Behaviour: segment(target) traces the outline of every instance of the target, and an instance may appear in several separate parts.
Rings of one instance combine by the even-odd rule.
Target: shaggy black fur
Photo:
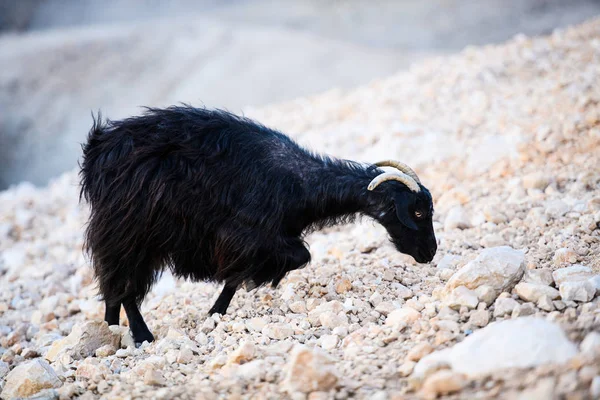
[[[225,287],[211,311],[224,314],[238,286],[243,284],[258,286],[270,283],[275,287],[288,271],[303,267],[311,259],[302,237],[309,231],[338,223],[351,221],[358,213],[379,221],[386,228],[399,251],[412,255],[418,262],[429,262],[433,257],[437,248],[431,220],[433,209],[430,193],[424,186],[419,194],[411,192],[399,182],[389,180],[372,191],[367,190],[368,183],[383,170],[376,167],[314,154],[302,148],[285,135],[250,120],[222,111],[181,106],[164,109],[147,109],[144,115],[117,121],[104,121],[98,116],[83,147],[83,161],[81,166],[82,194],[92,207],[86,234],[86,249],[91,255],[100,291],[106,304],[106,320],[111,324],[118,324],[120,307],[124,305],[136,343],[154,340],[139,311],[139,305],[165,268],[170,268],[174,275],[198,281],[207,280],[225,282]],[[418,210],[423,216],[417,219],[413,213]]]

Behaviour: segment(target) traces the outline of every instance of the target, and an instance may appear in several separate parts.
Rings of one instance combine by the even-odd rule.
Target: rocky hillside
[[[368,162],[393,157],[413,165],[433,194],[436,206],[435,227],[441,245],[433,263],[422,266],[393,250],[381,228],[368,221],[318,232],[308,238],[314,258],[310,267],[289,274],[277,290],[264,289],[235,295],[228,316],[207,318],[206,314],[219,288],[214,284],[182,282],[166,275],[144,304],[143,312],[158,341],[135,348],[125,328],[108,327],[101,322],[103,309],[97,298],[90,268],[80,249],[87,208],[79,205],[76,171],[64,175],[42,190],[23,184],[0,194],[0,275],[0,381],[3,399],[34,395],[40,398],[233,398],[343,399],[348,397],[377,399],[490,398],[514,399],[599,398],[600,394],[600,88],[600,19],[541,38],[519,37],[504,45],[468,49],[455,56],[431,59],[405,72],[351,91],[334,91],[262,109],[248,110],[247,115],[287,132],[311,148]]]

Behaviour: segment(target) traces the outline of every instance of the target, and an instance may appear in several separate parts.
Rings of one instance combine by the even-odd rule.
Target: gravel
[[[290,133],[302,144],[343,157],[366,161],[397,158],[413,166],[436,200],[434,223],[440,246],[433,263],[422,265],[399,253],[388,243],[385,231],[366,219],[349,226],[326,228],[307,237],[314,260],[307,268],[290,273],[276,290],[265,288],[236,294],[226,316],[206,316],[220,288],[215,284],[186,282],[167,275],[156,286],[141,309],[157,341],[135,349],[126,330],[100,325],[104,314],[89,265],[81,250],[87,206],[78,204],[77,171],[67,173],[40,189],[24,183],[0,193],[0,378],[3,398],[25,393],[46,398],[243,398],[342,399],[347,397],[385,399],[433,398],[444,393],[451,398],[488,398],[501,394],[518,398],[543,398],[547,393],[581,399],[600,394],[600,359],[597,336],[591,333],[600,329],[600,300],[597,293],[600,270],[600,86],[600,18],[538,39],[519,36],[504,45],[467,49],[455,56],[431,59],[398,74],[350,91],[332,90],[318,96],[246,111],[246,115]]]

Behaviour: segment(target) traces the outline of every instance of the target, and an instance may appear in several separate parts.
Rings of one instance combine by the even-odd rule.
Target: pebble
[[[593,332],[588,333],[580,345],[580,349],[583,354],[588,355],[596,356],[600,356],[600,333],[595,331],[591,331]]]
[[[415,322],[421,315],[420,313],[412,308],[406,306],[395,310],[388,315],[386,319],[386,325],[396,327]]]
[[[507,246],[501,246],[482,250],[475,260],[468,263],[453,275],[446,285],[446,291],[450,292],[455,288],[462,286],[472,290],[484,285],[495,291],[496,297],[502,292],[512,289],[516,283],[520,280],[524,272],[524,255],[521,251],[515,250]]]
[[[530,317],[523,317],[515,319],[498,322],[476,331],[461,342],[450,348],[432,353],[420,360],[416,367],[414,373],[417,377],[422,376],[435,365],[444,364],[450,365],[453,371],[473,377],[485,375],[504,368],[525,368],[552,363],[565,363],[577,354],[577,348],[566,336],[559,325],[540,318]]]
[[[471,227],[471,223],[469,219],[468,215],[464,209],[460,206],[456,206],[449,210],[444,222],[444,230],[447,231],[454,229],[467,229]]]
[[[594,298],[596,293],[596,289],[592,283],[588,280],[582,280],[580,281],[566,281],[560,284],[559,289],[560,295],[563,301],[568,301],[589,302]]]
[[[103,346],[108,345],[116,348],[120,347],[120,335],[110,330],[107,323],[103,321],[89,321],[82,324],[74,326],[71,332],[68,336],[53,343],[45,356],[47,360],[53,362],[57,360],[61,354],[66,353],[75,360],[94,355],[97,349]]]
[[[538,302],[541,297],[545,296],[552,300],[558,299],[561,296],[558,290],[546,285],[533,283],[522,282],[517,284],[514,289],[518,296],[525,301],[532,302]]]
[[[29,397],[36,394],[44,389],[61,387],[62,383],[54,370],[45,360],[39,359],[24,362],[13,369],[6,377],[5,383],[0,394],[3,399]]]
[[[288,324],[280,323],[269,323],[264,326],[262,330],[262,334],[267,336],[272,339],[280,340],[285,339],[293,335],[294,331]]]
[[[430,354],[434,349],[429,343],[425,342],[418,344],[411,349],[408,353],[406,359],[409,361],[418,361],[422,358],[428,354]]]
[[[424,382],[421,391],[421,396],[425,399],[435,399],[441,396],[449,395],[460,391],[466,384],[466,380],[463,374],[461,374],[448,370],[442,370],[434,373],[427,378]]]
[[[317,391],[327,391],[333,388],[338,382],[338,374],[334,367],[333,361],[326,355],[316,349],[310,349],[304,346],[296,345],[292,350],[289,363],[286,368],[287,371],[283,382],[282,387],[289,392],[301,392],[305,393]]]
[[[476,292],[467,288],[464,286],[459,286],[455,288],[445,297],[444,304],[453,309],[457,310],[464,306],[470,309],[476,308],[479,302]]]

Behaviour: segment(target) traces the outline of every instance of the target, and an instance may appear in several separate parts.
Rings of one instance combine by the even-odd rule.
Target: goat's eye
[[[423,213],[420,211],[415,211],[414,216],[415,214],[415,217],[419,219],[423,217]]]

